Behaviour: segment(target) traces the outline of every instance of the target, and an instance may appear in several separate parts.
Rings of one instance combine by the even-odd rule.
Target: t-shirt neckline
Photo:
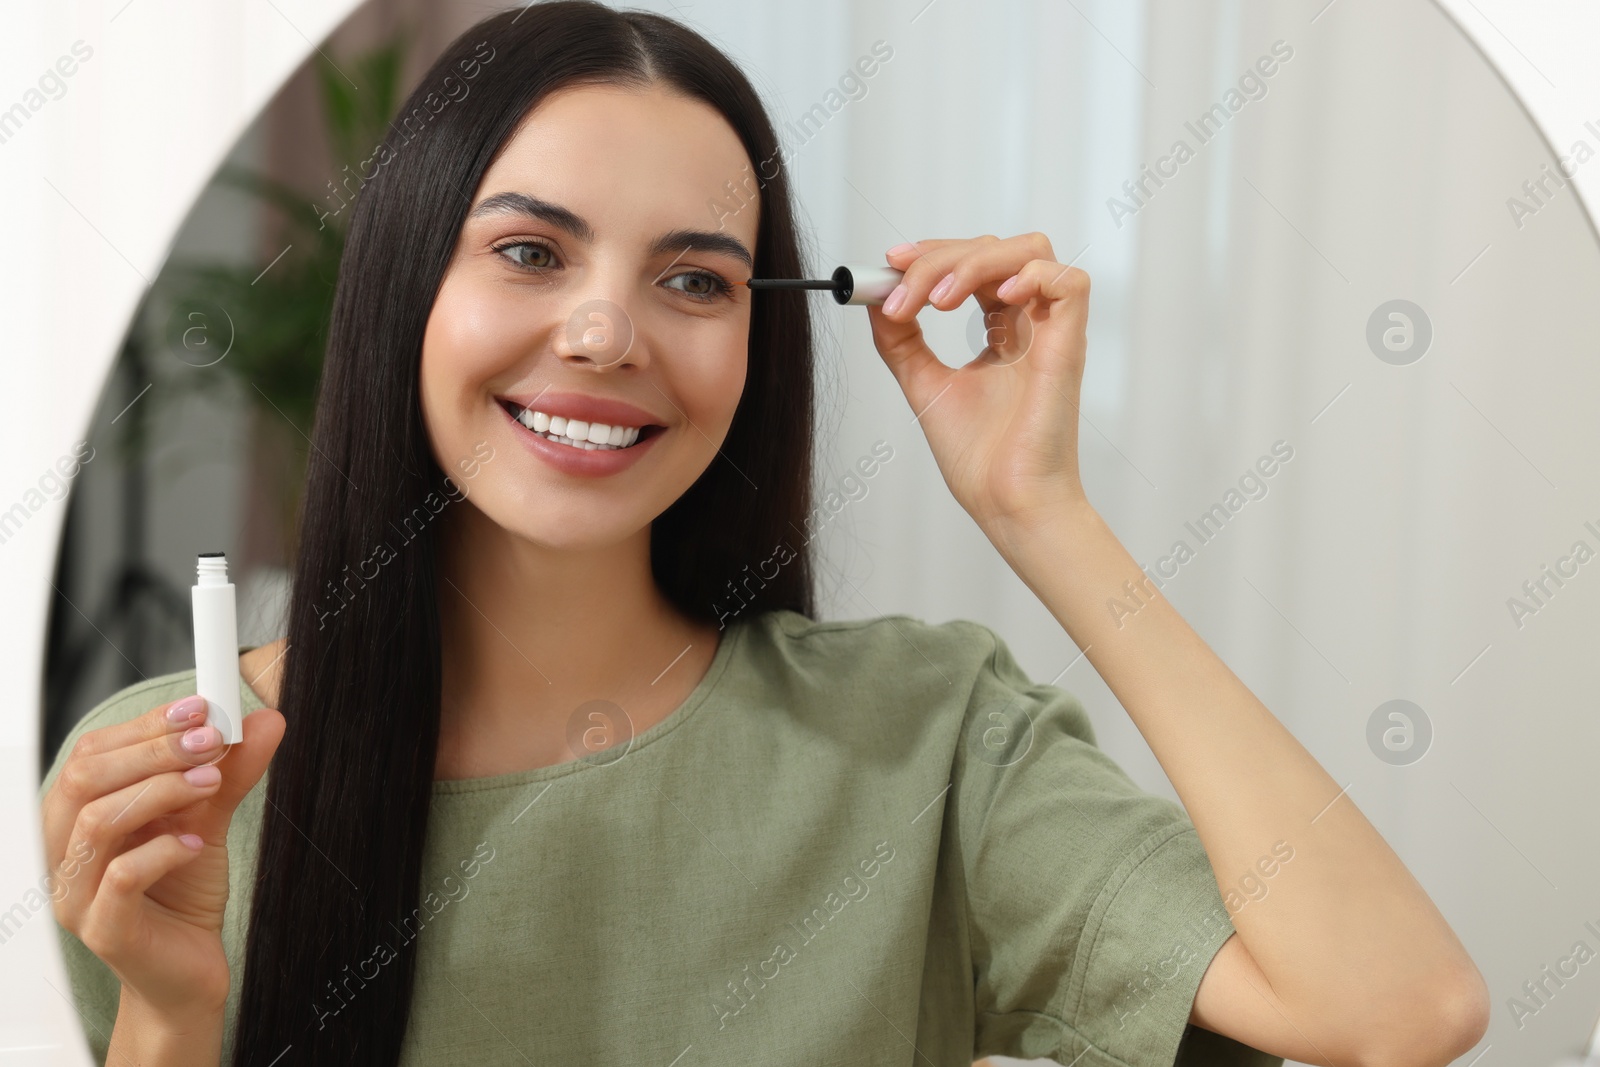
[[[737,620],[725,629],[706,673],[682,703],[664,718],[634,736],[626,753],[617,759],[634,758],[639,750],[657,741],[688,721],[706,701],[728,670],[737,646],[744,636],[747,620]],[[433,796],[460,794],[515,787],[609,765],[615,761],[589,761],[579,758],[551,765],[487,776],[459,779],[436,780],[432,784]],[[241,671],[243,715],[265,707]],[[252,647],[241,646],[241,654]]]

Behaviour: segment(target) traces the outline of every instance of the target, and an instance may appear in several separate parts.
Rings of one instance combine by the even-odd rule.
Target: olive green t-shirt
[[[905,615],[819,623],[789,610],[740,618],[725,630],[708,672],[679,709],[621,746],[550,767],[433,784],[419,911],[374,958],[352,961],[341,991],[306,992],[307,1023],[329,1027],[391,953],[419,953],[402,1065],[618,1064],[729,1067],[770,1064],[965,1067],[988,1053],[1094,1067],[1188,1064],[1275,1067],[1283,1062],[1186,1024],[1198,982],[1233,928],[1197,833],[1181,807],[1142,790],[1098,747],[1082,703],[1062,689],[1030,681],[991,629],[965,619],[933,625]],[[255,856],[267,778],[241,802],[229,831],[231,884],[223,941],[234,979],[226,1016],[225,1065],[231,1053]],[[103,1065],[120,995],[116,977],[72,935],[57,928],[89,1045]],[[102,702],[68,735],[43,785],[47,789],[78,736],[193,692],[193,670],[136,683]],[[244,712],[263,706],[241,676]]]

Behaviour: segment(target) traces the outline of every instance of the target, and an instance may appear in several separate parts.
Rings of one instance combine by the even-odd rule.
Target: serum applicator
[[[240,683],[235,588],[228,578],[226,556],[221,552],[200,553],[197,559],[197,583],[192,589],[192,600],[197,694],[206,701],[207,721],[219,730],[223,744],[232,745],[243,741],[240,701]]]
[[[858,264],[840,265],[828,279],[750,279],[744,283],[751,289],[801,289],[828,290],[839,305],[881,305],[903,278],[903,272],[890,267]]]

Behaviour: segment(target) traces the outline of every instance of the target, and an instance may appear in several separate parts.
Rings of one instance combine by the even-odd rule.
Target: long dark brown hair
[[[577,84],[662,85],[715,107],[740,137],[760,191],[755,276],[804,277],[788,182],[775,132],[750,82],[724,54],[684,25],[654,14],[616,11],[591,0],[559,0],[489,16],[455,40],[422,79],[391,128],[386,161],[355,198],[333,304],[295,559],[279,705],[288,729],[270,767],[231,1064],[390,1065],[399,1061],[415,977],[415,945],[402,945],[335,1015],[333,993],[417,908],[439,730],[441,662],[434,523],[424,523],[374,578],[351,585],[358,566],[449,486],[433,457],[419,407],[419,364],[424,329],[474,191],[520,120],[549,93]],[[777,608],[814,615],[811,562],[801,532],[812,498],[813,336],[804,292],[765,291],[752,306],[746,383],[720,456],[651,526],[653,576],[666,598],[692,619],[715,621],[731,582],[785,541],[794,557],[756,588],[741,582],[740,621]],[[441,106],[439,100],[471,70],[470,93]]]

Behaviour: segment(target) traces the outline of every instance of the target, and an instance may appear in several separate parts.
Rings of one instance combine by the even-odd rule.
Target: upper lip
[[[535,394],[503,395],[497,398],[525,408],[568,419],[611,426],[639,427],[665,424],[657,416],[646,410],[619,400],[572,393],[544,391]]]

